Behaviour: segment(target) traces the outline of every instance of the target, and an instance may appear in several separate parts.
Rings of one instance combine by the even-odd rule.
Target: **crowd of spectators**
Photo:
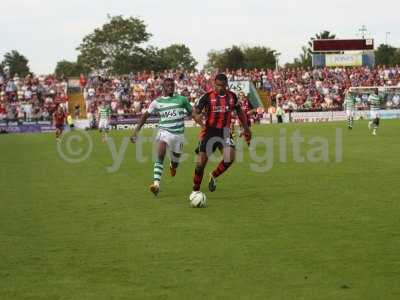
[[[372,86],[398,86],[399,90],[395,93],[391,94],[386,104],[388,108],[400,107],[400,67],[387,68],[382,66],[372,69],[361,67],[357,68],[293,69],[265,70],[238,70],[234,71],[224,70],[230,80],[251,80],[257,88],[271,91],[271,98],[273,106],[280,106],[285,111],[306,111],[341,110],[345,92],[349,87]],[[163,78],[174,78],[176,83],[176,91],[189,99],[192,104],[205,92],[212,89],[214,73],[199,71],[192,72],[174,71],[166,71],[161,73],[151,72],[141,72],[125,76],[118,76],[110,77],[93,75],[88,77],[81,76],[80,83],[86,104],[86,112],[89,117],[96,115],[98,106],[101,101],[106,101],[110,104],[113,115],[118,117],[135,116],[140,115],[148,106],[152,100],[161,95]],[[20,78],[17,74],[12,79],[0,74],[0,120],[4,119],[13,120],[17,119],[30,120],[49,120],[57,105],[68,106],[68,98],[67,93],[68,83],[66,79],[58,80],[52,76],[45,76]],[[357,105],[357,109],[368,109],[365,95],[360,95]]]
[[[273,91],[273,96],[276,100],[282,106],[284,110],[301,111],[338,110],[342,109],[345,91],[350,87],[392,86],[396,86],[400,87],[400,67],[389,68],[383,67],[379,67],[372,69],[362,67],[358,68],[292,69],[284,69],[277,71],[268,73],[266,81]],[[362,93],[357,96],[357,109],[368,109],[367,99],[367,95]],[[398,97],[397,93],[391,93],[386,104],[389,107],[399,106]]]
[[[305,111],[342,110],[345,90],[351,87],[384,86],[398,86],[400,91],[400,67],[389,68],[378,67],[373,69],[365,68],[286,69],[274,70],[250,70],[224,71],[230,80],[249,80],[255,83],[257,88],[271,91],[273,105],[282,107],[284,111]],[[163,78],[175,78],[177,92],[187,97],[192,103],[206,91],[211,90],[215,74],[204,72],[178,72],[166,71],[162,73],[144,72],[133,75],[113,78],[108,79],[96,76],[88,79],[84,87],[84,94],[89,114],[94,113],[100,100],[105,100],[110,103],[113,114],[118,116],[142,114],[152,100],[161,95],[161,87]],[[400,97],[396,93],[391,95],[386,104],[388,108],[400,106]],[[360,94],[357,105],[357,109],[368,109],[367,95]]]
[[[180,72],[166,71],[162,73],[148,72],[141,72],[133,75],[109,78],[95,76],[88,79],[83,89],[84,97],[86,104],[87,112],[89,116],[95,114],[99,103],[103,101],[110,103],[112,114],[120,117],[127,116],[135,116],[139,115],[147,108],[151,101],[160,96],[162,92],[162,83],[164,78],[174,78],[176,83],[176,92],[187,97],[192,103],[206,91],[212,88],[213,75],[201,72]]]
[[[20,120],[25,121],[50,120],[53,113],[58,105],[62,105],[67,109],[68,99],[67,91],[68,85],[67,80],[57,80],[52,76],[45,76],[33,77],[31,74],[21,79],[17,74],[11,78],[7,78],[4,74],[0,74],[0,121],[5,120],[13,121]]]

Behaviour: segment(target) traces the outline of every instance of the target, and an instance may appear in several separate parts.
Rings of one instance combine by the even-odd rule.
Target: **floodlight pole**
[[[282,54],[278,52],[276,53],[275,54],[275,62],[276,60],[275,68],[277,72],[279,68],[279,56]]]
[[[365,25],[361,25],[363,26],[358,30],[361,32],[362,39],[365,39],[365,35],[367,31],[367,29]]]
[[[390,32],[386,32],[386,37],[385,42],[386,40],[385,44],[388,45],[388,43],[389,37],[391,33]]]

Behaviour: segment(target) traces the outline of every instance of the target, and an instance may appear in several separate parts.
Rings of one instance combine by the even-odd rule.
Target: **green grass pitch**
[[[0,299],[319,299],[400,299],[400,120],[384,121],[375,137],[368,132],[366,121],[356,122],[353,131],[347,130],[345,123],[270,125],[253,127],[254,136],[273,138],[273,166],[268,172],[258,173],[251,170],[249,149],[243,147],[243,162],[236,163],[218,181],[217,192],[207,193],[207,177],[201,187],[207,194],[209,207],[205,209],[190,209],[188,198],[192,188],[193,154],[198,129],[188,129],[186,135],[189,141],[184,150],[191,155],[180,167],[176,178],[171,179],[165,171],[160,196],[156,198],[147,191],[153,177],[151,159],[144,163],[136,162],[136,145],[129,144],[119,169],[113,173],[107,170],[114,163],[108,146],[101,143],[99,132],[89,132],[93,142],[93,151],[86,161],[74,164],[61,160],[52,134],[0,135]],[[306,140],[301,150],[302,156],[314,148],[306,143],[313,137],[323,137],[329,144],[328,162],[294,162],[290,137],[296,129]],[[287,131],[287,162],[280,162],[279,152],[282,127]],[[336,162],[336,128],[342,128],[343,162]],[[117,151],[130,132],[111,132]],[[76,139],[70,146],[78,154],[80,142]],[[265,151],[263,145],[259,143],[256,153],[261,157]],[[146,143],[144,152],[150,155],[151,145]],[[210,163],[207,169],[208,173],[217,163]],[[151,136],[152,130],[146,130],[142,135]]]

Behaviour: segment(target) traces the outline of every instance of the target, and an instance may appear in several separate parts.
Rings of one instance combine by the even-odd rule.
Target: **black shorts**
[[[197,147],[195,150],[196,153],[203,152],[208,154],[206,155],[211,155],[217,149],[221,150],[227,147],[235,148],[231,132],[229,128],[220,129],[216,128],[207,128],[200,133],[200,139]]]

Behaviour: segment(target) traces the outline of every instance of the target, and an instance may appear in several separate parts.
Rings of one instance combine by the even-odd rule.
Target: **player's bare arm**
[[[131,141],[132,143],[136,143],[137,137],[138,134],[141,129],[146,122],[150,114],[148,112],[144,112],[141,117],[136,127],[135,128],[131,137]]]
[[[192,117],[195,122],[199,125],[200,125],[200,126],[203,130],[205,127],[202,116],[202,111],[200,109],[196,108],[194,109],[193,109],[192,113]]]
[[[242,107],[238,107],[236,112],[244,132],[243,133],[247,143],[250,144],[251,138],[251,131],[247,123],[247,117],[241,108]]]
[[[248,111],[247,115],[249,115],[253,114],[257,112],[257,109],[252,109]]]

